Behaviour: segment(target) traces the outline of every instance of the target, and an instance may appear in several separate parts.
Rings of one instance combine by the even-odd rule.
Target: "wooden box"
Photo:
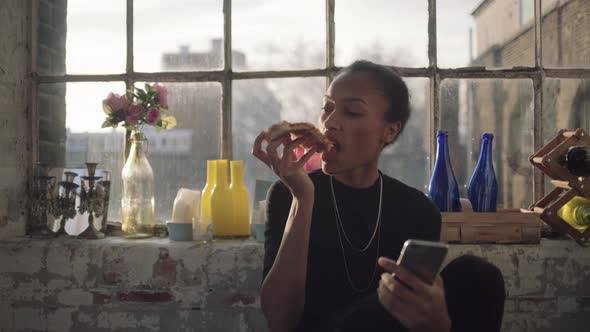
[[[541,221],[538,213],[532,213],[526,210],[510,209],[500,209],[496,212],[484,212],[480,213],[470,212],[441,212],[442,218],[441,241],[452,243],[527,243],[532,244],[540,242],[541,232]]]

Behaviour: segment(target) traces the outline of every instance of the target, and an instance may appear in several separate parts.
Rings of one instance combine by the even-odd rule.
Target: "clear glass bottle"
[[[123,190],[122,201],[122,230],[126,238],[144,238],[152,236],[155,223],[154,179],[153,171],[147,159],[143,146],[146,141],[145,135],[141,131],[133,130],[130,137],[131,146],[127,160],[122,171]]]
[[[232,198],[235,235],[240,236],[250,236],[250,211],[249,207],[250,201],[248,189],[246,187],[244,181],[244,168],[243,161],[239,160],[230,162],[231,172],[231,181],[230,190]]]
[[[468,187],[468,197],[472,205],[474,212],[496,212],[498,186],[493,164],[492,146],[493,140],[493,134],[489,133],[484,133],[482,136],[482,141],[480,155]]]
[[[462,212],[459,193],[458,186],[452,167],[449,153],[448,142],[448,132],[445,130],[439,130],[437,137],[437,147],[436,160],[429,186],[429,197],[437,206],[441,212]]]

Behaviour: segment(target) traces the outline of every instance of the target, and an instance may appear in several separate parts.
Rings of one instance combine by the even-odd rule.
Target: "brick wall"
[[[29,47],[27,43],[27,36],[29,29],[27,22],[28,11],[27,6],[28,1],[16,0],[2,1],[0,13],[0,64],[0,142],[0,206],[0,239],[23,235],[25,231],[25,222],[27,215],[27,203],[26,199],[27,175],[31,145],[29,118],[28,87],[29,83],[28,75]]]
[[[266,324],[260,309],[258,291],[261,280],[263,245],[250,241],[217,241],[211,244],[186,243],[155,239],[130,242],[118,238],[90,241],[61,238],[48,241],[13,240],[0,243],[0,330],[21,331],[39,330],[54,331],[104,331],[108,330],[143,331],[266,331]],[[504,274],[507,294],[502,332],[585,331],[590,322],[590,251],[572,241],[543,240],[540,245],[451,245],[449,259],[467,253],[481,256],[498,266]]]
[[[55,167],[65,167],[65,152],[66,130],[65,126],[66,114],[65,100],[66,84],[45,84],[38,87],[37,111],[38,117],[38,141],[39,161]],[[37,71],[42,75],[65,75],[67,16],[67,0],[39,0],[37,34],[38,34]]]

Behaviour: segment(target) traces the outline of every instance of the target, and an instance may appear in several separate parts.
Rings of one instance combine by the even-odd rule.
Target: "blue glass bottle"
[[[458,185],[453,171],[449,154],[448,141],[448,132],[445,130],[439,130],[437,136],[438,148],[437,146],[436,160],[429,186],[429,197],[438,207],[441,212],[458,212],[462,211],[460,200]]]
[[[493,165],[492,146],[493,138],[493,134],[489,133],[484,133],[482,136],[482,141],[479,159],[476,166],[468,187],[468,198],[472,205],[474,212],[495,212],[496,210],[498,185]]]

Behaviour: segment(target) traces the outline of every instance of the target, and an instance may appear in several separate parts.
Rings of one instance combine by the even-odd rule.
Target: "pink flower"
[[[159,84],[155,84],[155,88],[158,93],[157,97],[159,102],[162,106],[167,107],[168,105],[167,99],[168,97],[168,92],[167,88]]]
[[[133,125],[137,125],[139,122],[145,111],[145,109],[142,105],[138,104],[133,104],[128,107],[127,112],[126,122],[129,124]]]
[[[105,101],[114,113],[115,112],[122,109],[125,110],[127,109],[128,105],[127,99],[125,95],[121,95],[110,92]]]
[[[159,109],[155,107],[152,107],[148,109],[146,117],[146,120],[149,125],[155,125],[159,119],[160,117],[160,111]]]

